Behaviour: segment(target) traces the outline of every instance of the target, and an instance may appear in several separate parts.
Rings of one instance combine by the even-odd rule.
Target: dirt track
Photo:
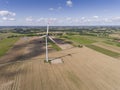
[[[31,49],[34,45],[37,47],[42,47],[38,51],[38,49],[34,51],[35,48],[27,52],[25,52],[28,48],[23,50],[26,50],[24,52],[28,54],[32,56],[31,57],[27,56],[23,58],[24,60],[21,59],[17,60],[18,62],[7,65],[0,66],[0,90],[120,90],[120,69],[119,71],[120,65],[120,61],[111,57],[105,55],[97,52],[86,47],[80,48],[76,48],[66,49],[62,51],[58,52],[53,52],[53,51],[49,54],[50,58],[62,58],[64,62],[64,64],[59,64],[51,65],[53,64],[44,63],[44,59],[43,59],[45,56],[43,51],[41,54],[41,49],[44,51],[44,47],[35,43],[38,43],[38,39],[34,37],[34,42],[27,44]],[[30,52],[40,52],[36,54],[30,54]]]

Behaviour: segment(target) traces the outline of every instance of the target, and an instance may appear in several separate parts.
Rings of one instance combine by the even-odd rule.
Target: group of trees
[[[50,28],[50,35],[63,35],[64,33],[67,34],[72,35],[76,34],[85,35],[95,36],[102,37],[108,37],[109,35],[110,34],[116,32],[114,31],[119,31],[120,29],[120,28],[116,27],[118,28],[114,27],[96,27],[98,26],[94,27],[91,26],[87,27],[88,26],[80,27],[75,26],[77,27],[72,26],[74,27],[70,26],[63,26],[65,27],[60,26],[62,27],[58,26],[60,27],[56,26],[55,27],[53,26],[51,27]],[[46,27],[26,27],[28,28],[24,27],[18,27],[20,28],[15,28],[8,30],[9,29],[4,29],[0,30],[0,33],[7,33],[9,32],[23,34],[29,36],[43,36],[41,35],[45,34],[46,30]],[[12,37],[18,37],[16,36],[9,36]]]

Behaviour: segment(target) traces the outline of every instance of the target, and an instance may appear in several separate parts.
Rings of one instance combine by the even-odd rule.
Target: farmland
[[[119,47],[117,47],[117,46],[112,44],[111,46],[110,42],[108,43],[105,42],[109,42],[107,41],[111,39],[112,40],[111,38],[96,37],[94,36],[78,35],[66,35],[64,36],[60,37],[66,40],[70,40],[73,44],[74,45],[78,46],[80,44],[92,49],[104,54],[105,54],[112,57],[117,57],[115,58],[119,57],[118,58],[120,57],[120,52],[118,51],[119,49]],[[114,43],[115,44],[115,42],[111,42]],[[116,51],[117,48],[118,50]]]
[[[11,39],[5,39],[1,41],[0,42],[0,56],[4,55],[14,44],[18,39],[19,38],[13,38]]]
[[[112,38],[110,38],[85,35],[67,35],[66,33],[66,35],[54,37],[53,38],[57,44],[57,45],[51,42],[50,42],[48,46],[49,50],[49,59],[53,60],[57,58],[59,58],[64,62],[59,64],[54,64],[46,63],[44,62],[45,58],[45,41],[38,36],[26,37],[28,36],[21,37],[7,38],[3,39],[6,40],[0,44],[7,44],[8,41],[12,43],[10,44],[11,48],[9,49],[5,55],[0,58],[0,90],[119,90],[120,88],[120,69],[119,71],[120,66],[119,55],[120,55],[119,48],[118,46],[112,45],[106,43],[104,42]],[[78,45],[83,45],[83,47],[78,47]],[[1,47],[6,46],[4,45]]]
[[[33,37],[35,38],[29,38],[30,41],[26,43],[32,43],[30,44],[25,47],[21,47],[21,50],[17,50],[16,53],[17,53],[22,50],[21,54],[26,54],[25,56],[21,56],[21,58],[17,58],[16,60],[6,61],[6,64],[1,64],[0,69],[0,84],[1,90],[19,90],[17,89],[24,90],[62,90],[60,89],[67,90],[84,90],[88,89],[93,90],[99,89],[106,90],[106,89],[113,90],[115,86],[118,90],[119,88],[119,83],[120,83],[118,79],[120,78],[119,73],[120,73],[118,68],[120,63],[118,60],[105,55],[97,52],[86,47],[80,48],[74,47],[76,48],[66,49],[62,51],[56,52],[49,50],[50,52],[49,56],[50,58],[54,58],[61,57],[64,62],[63,64],[52,64],[44,63],[44,60],[45,56],[42,51],[42,47],[44,52],[44,46],[43,48],[41,44],[37,45],[38,41],[37,37]],[[24,42],[24,39],[20,39],[23,41],[18,42],[17,45],[21,43],[22,44],[27,42]],[[33,47],[40,47],[40,49],[34,50],[35,48]],[[28,47],[32,49],[30,50],[27,48],[26,47]],[[14,55],[13,59],[16,57]],[[69,55],[67,54],[71,54],[71,56]],[[111,65],[113,66],[115,67],[111,67]],[[25,48],[27,49],[23,49],[24,48]]]

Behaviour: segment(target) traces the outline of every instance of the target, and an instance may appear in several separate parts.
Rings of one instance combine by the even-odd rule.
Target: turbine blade
[[[39,37],[40,39],[46,37],[46,35],[41,36]]]
[[[49,24],[48,22],[47,29],[47,34],[46,32],[47,36],[49,32]]]
[[[53,43],[58,44],[52,39],[49,35],[49,38]]]

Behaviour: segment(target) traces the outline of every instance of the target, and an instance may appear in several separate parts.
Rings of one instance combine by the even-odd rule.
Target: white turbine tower
[[[49,22],[47,26],[46,39],[46,62],[50,61],[48,59],[48,40],[49,28]]]
[[[54,43],[56,44],[54,40],[49,36],[49,22],[47,25],[47,30],[46,35],[40,37],[40,38],[44,38],[45,36],[46,48],[46,57],[45,61],[48,62],[49,62],[48,53],[48,38]]]

